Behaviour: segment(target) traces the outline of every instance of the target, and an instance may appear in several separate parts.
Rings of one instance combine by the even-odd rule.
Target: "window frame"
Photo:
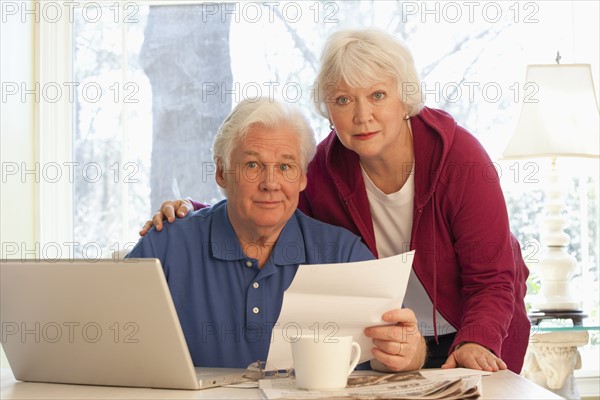
[[[62,178],[57,180],[45,179],[42,171],[39,187],[38,206],[38,233],[40,248],[39,257],[55,257],[55,252],[50,253],[53,247],[60,248],[61,257],[73,258],[73,186],[69,174],[73,159],[73,103],[64,90],[57,102],[47,102],[43,98],[37,104],[36,151],[41,169],[57,166]],[[57,85],[66,90],[65,84],[72,83],[72,42],[73,26],[66,17],[52,23],[42,18],[36,26],[36,40],[35,47],[37,55],[36,80],[42,89],[47,85]]]

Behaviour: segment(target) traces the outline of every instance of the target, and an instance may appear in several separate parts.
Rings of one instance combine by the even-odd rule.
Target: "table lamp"
[[[502,155],[502,159],[524,159],[547,158],[551,160],[552,168],[545,190],[546,198],[540,239],[543,249],[539,259],[538,271],[540,279],[541,302],[532,306],[540,311],[548,313],[571,312],[581,312],[578,301],[574,299],[570,290],[570,282],[576,266],[576,259],[566,251],[571,238],[563,230],[568,220],[562,213],[565,207],[561,177],[556,161],[560,157],[577,157],[598,158],[600,154],[599,134],[599,114],[590,65],[586,64],[552,64],[550,65],[531,65],[527,67],[526,82],[535,84],[537,91],[528,99],[524,99],[516,131]]]

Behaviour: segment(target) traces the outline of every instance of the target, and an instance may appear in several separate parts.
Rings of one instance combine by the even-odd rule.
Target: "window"
[[[95,258],[132,245],[137,239],[137,231],[164,199],[187,197],[214,203],[220,196],[215,184],[210,149],[213,137],[225,115],[242,98],[267,94],[303,105],[319,140],[328,132],[328,123],[312,110],[309,94],[322,43],[330,32],[343,27],[378,26],[404,38],[413,51],[422,79],[427,105],[447,110],[482,142],[494,160],[498,158],[514,130],[521,103],[534,94],[524,81],[526,64],[553,63],[557,50],[561,51],[563,63],[591,63],[598,72],[598,4],[594,2],[489,2],[327,1],[285,2],[193,3],[126,2],[114,3],[85,2],[72,7],[73,22],[42,17],[42,44],[59,52],[49,51],[41,62],[42,71],[49,71],[49,81],[58,82],[74,94],[72,102],[65,102],[52,128],[43,127],[40,136],[70,145],[57,159],[47,154],[43,157],[71,170],[73,179],[61,190],[45,185],[46,196],[64,196],[73,211],[66,217],[52,207],[42,215],[42,237],[62,244],[68,237],[70,253],[78,257]],[[581,288],[583,306],[598,325],[599,210],[598,175],[594,175],[575,174],[568,200],[573,209],[583,210],[569,229],[573,241],[570,251],[578,256],[579,271],[573,282]],[[535,243],[541,191],[520,186],[526,166],[500,163],[512,226],[524,247]],[[54,232],[65,220],[73,222],[65,224],[60,241]],[[58,106],[51,102],[40,103],[42,117],[45,108]],[[535,265],[529,287],[535,293]],[[66,60],[71,60],[66,69],[59,66]],[[60,76],[61,71],[72,71],[70,76]],[[51,47],[54,39],[60,47]]]

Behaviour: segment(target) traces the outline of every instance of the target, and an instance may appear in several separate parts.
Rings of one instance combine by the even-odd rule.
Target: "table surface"
[[[256,389],[217,388],[197,391],[112,387],[58,384],[23,382],[16,381],[10,369],[5,367],[1,371],[0,398],[4,400],[11,399],[107,399],[115,398],[122,399],[228,399],[232,398],[241,399],[261,399],[260,392]],[[483,394],[480,399],[523,399],[561,399],[563,398],[510,371],[506,370],[482,377]]]

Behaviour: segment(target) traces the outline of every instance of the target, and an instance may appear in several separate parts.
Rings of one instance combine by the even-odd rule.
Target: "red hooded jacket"
[[[415,189],[413,222],[410,248],[416,250],[413,266],[416,274],[432,301],[443,317],[458,330],[450,352],[461,342],[475,342],[490,349],[507,363],[509,369],[517,373],[521,370],[529,338],[530,326],[524,303],[528,270],[522,258],[519,244],[510,231],[506,206],[495,166],[477,139],[457,124],[453,118],[445,112],[425,107],[418,115],[411,118],[414,146],[415,172]],[[308,215],[325,222],[344,227],[361,236],[372,252],[377,255],[374,233],[369,204],[357,154],[342,145],[335,133],[331,132],[318,146],[316,156],[309,165],[307,174],[308,186],[300,195],[299,208]]]

